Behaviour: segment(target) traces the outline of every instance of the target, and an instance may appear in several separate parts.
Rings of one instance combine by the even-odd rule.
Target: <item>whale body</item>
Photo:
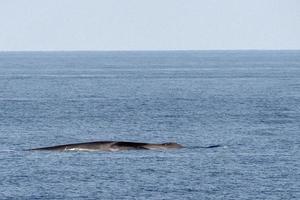
[[[49,151],[110,151],[131,150],[159,150],[174,149],[178,149],[183,147],[182,145],[175,143],[170,143],[172,142],[158,144],[150,143],[128,142],[120,141],[96,141],[94,142],[78,143],[61,145],[46,147],[30,149],[28,150]]]

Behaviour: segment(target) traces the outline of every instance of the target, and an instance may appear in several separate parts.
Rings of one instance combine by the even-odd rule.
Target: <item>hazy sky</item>
[[[197,50],[208,49],[300,49],[300,0],[0,0],[0,50],[4,51],[9,50],[188,50],[193,49]]]

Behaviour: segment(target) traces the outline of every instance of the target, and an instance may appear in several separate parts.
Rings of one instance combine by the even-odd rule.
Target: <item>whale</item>
[[[137,142],[115,141],[95,141],[93,142],[77,143],[60,145],[45,147],[44,147],[29,149],[27,150],[34,151],[110,151],[112,152],[126,150],[161,150],[174,149],[178,149],[183,148],[183,146],[177,143],[171,142],[156,144],[158,143],[143,143]]]

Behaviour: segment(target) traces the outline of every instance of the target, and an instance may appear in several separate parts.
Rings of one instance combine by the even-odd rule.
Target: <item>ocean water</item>
[[[285,199],[300,199],[300,51],[173,51],[155,52],[1,52],[0,54],[0,199],[181,199],[266,199],[270,200]],[[81,152],[31,152],[24,149],[69,143],[87,142],[96,140],[114,140],[148,142],[178,142],[186,147],[182,149],[166,151]],[[207,149],[201,147],[217,144],[222,147]]]

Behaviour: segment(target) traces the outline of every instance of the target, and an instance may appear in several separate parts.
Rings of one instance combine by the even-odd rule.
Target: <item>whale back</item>
[[[169,149],[178,149],[183,147],[183,146],[177,143],[164,143],[160,144],[149,144],[145,145],[146,148],[151,150],[162,149],[160,150]]]
[[[111,151],[130,150],[153,150],[176,149],[181,148],[183,147],[179,144],[175,143],[166,143],[158,144],[146,143],[134,142],[114,141],[95,141],[97,142],[76,143],[72,144],[58,145],[54,146],[46,147],[31,149],[29,150],[35,150],[56,151]]]
[[[148,144],[146,143],[130,142],[114,142],[116,143],[112,144],[111,148],[114,148],[120,150],[133,150],[131,149],[139,150],[146,149],[145,146],[146,145]]]
[[[114,141],[98,141],[94,142],[78,143],[71,144],[59,145],[54,146],[37,148],[31,149],[29,150],[38,150],[55,151],[65,151],[70,150],[68,151],[75,150],[105,150],[109,148],[113,142]]]

